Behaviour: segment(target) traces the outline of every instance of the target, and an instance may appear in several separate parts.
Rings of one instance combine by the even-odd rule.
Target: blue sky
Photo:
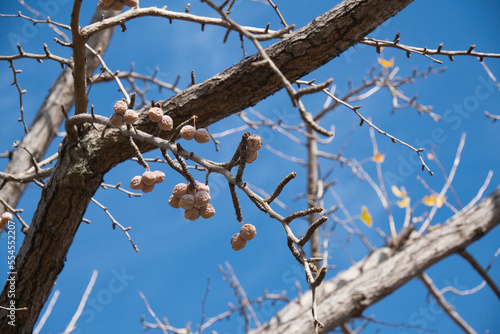
[[[42,333],[62,333],[74,313],[94,269],[100,271],[90,299],[77,325],[80,333],[141,332],[140,317],[143,313],[148,321],[153,322],[137,291],[142,291],[159,317],[167,317],[171,325],[181,329],[191,320],[193,330],[201,317],[201,301],[205,291],[207,276],[211,276],[211,288],[206,305],[207,316],[214,316],[227,310],[227,303],[237,301],[216,267],[229,261],[250,298],[262,296],[264,288],[277,294],[284,290],[290,298],[296,295],[295,280],[306,290],[303,271],[288,251],[283,229],[240,195],[245,223],[255,224],[259,233],[241,252],[233,252],[228,241],[239,230],[227,186],[221,176],[211,178],[212,201],[217,213],[213,219],[187,222],[180,211],[168,207],[167,200],[174,185],[184,180],[162,164],[151,167],[165,171],[167,180],[152,193],[134,199],[112,189],[98,191],[94,198],[105,205],[122,225],[132,227],[130,233],[141,252],[135,253],[122,231],[111,229],[111,223],[102,210],[91,203],[85,215],[93,223],[81,225],[54,290],[60,290],[61,294]],[[485,194],[491,193],[500,182],[499,124],[485,118],[484,110],[500,115],[500,93],[477,60],[471,57],[457,57],[454,62],[440,58],[447,70],[437,76],[431,75],[403,88],[408,97],[417,94],[420,103],[434,106],[434,112],[444,117],[438,123],[412,109],[403,109],[391,114],[391,96],[383,90],[363,102],[361,112],[390,133],[414,146],[435,146],[440,161],[449,173],[462,132],[468,134],[453,186],[463,204],[467,204],[476,194],[490,169],[495,173]],[[201,82],[240,60],[242,56],[238,35],[231,34],[227,43],[221,44],[226,30],[207,26],[202,34],[198,25],[155,18],[141,18],[127,24],[126,32],[117,31],[104,59],[113,70],[128,70],[132,61],[136,71],[149,75],[159,66],[159,77],[169,83],[181,74],[180,88],[188,87],[190,70],[195,70],[197,81]],[[500,53],[499,1],[447,1],[416,1],[372,33],[371,37],[391,40],[400,31],[402,44],[433,48],[443,41],[445,50],[463,50],[476,43],[476,51]],[[432,301],[427,303],[426,290],[419,281],[413,280],[387,298],[368,309],[364,314],[389,323],[415,325],[444,333],[458,332],[457,328]],[[395,183],[406,188],[414,204],[428,193],[417,177],[422,178],[438,192],[445,182],[433,161],[428,161],[435,174],[432,178],[414,162],[415,154],[401,145],[394,145],[385,137],[376,135],[379,151],[385,155],[383,167],[387,188]],[[357,227],[378,247],[384,243],[375,231],[376,226],[388,233],[387,218],[374,191],[366,184],[352,177],[349,168],[337,168],[328,180],[338,182],[334,189],[352,216],[359,215],[362,205],[367,206],[373,218],[374,228],[369,228],[356,219]],[[293,198],[306,190],[306,170],[300,165],[284,161],[263,149],[258,160],[245,171],[245,180],[270,193],[282,177],[295,170],[298,174],[279,198],[295,211],[305,208],[306,202]],[[379,56],[372,47],[358,45],[306,77],[320,82],[332,77],[340,94],[347,91],[348,78],[357,86]],[[20,41],[25,51],[41,53],[44,41],[53,53],[67,57],[71,53],[53,42],[54,33],[44,25],[33,26],[19,19],[3,18],[0,22],[0,54],[9,55],[17,52],[11,41]],[[354,130],[344,155],[359,161],[371,157],[372,149],[367,125],[360,127],[358,118],[348,109],[338,109],[323,120],[322,125],[336,125],[336,138],[320,148],[335,154]],[[28,125],[61,67],[49,61],[18,60],[14,65],[23,71],[18,80],[27,93],[23,100]],[[499,302],[486,287],[472,296],[446,295],[466,320],[479,332],[500,330],[498,319]],[[8,150],[23,134],[22,125],[17,123],[19,103],[8,62],[0,62],[0,99],[3,103],[2,112],[0,152]],[[482,280],[461,257],[452,256],[427,270],[439,288],[450,285],[463,290],[477,286]],[[258,1],[237,0],[231,15],[241,24],[279,28],[280,24],[271,7]],[[287,22],[301,26],[332,7],[332,1],[276,1]],[[285,92],[278,92],[252,108],[275,121],[281,118],[290,124],[301,123]],[[216,153],[212,144],[184,143],[187,148],[202,156],[218,161],[229,160],[242,133],[221,138],[221,150]],[[113,83],[93,86],[89,99],[97,113],[108,116],[115,101],[122,98]],[[433,62],[414,53],[409,60],[402,51],[384,49],[385,59],[394,58],[401,77],[411,74],[414,68],[422,72]],[[487,266],[499,246],[500,232],[498,228],[468,248],[483,266]],[[69,24],[71,0],[42,0],[29,4],[57,21]],[[273,148],[305,160],[305,148],[293,144],[280,134],[262,128],[256,132]],[[125,162],[105,176],[106,184],[127,183],[132,177],[144,171],[136,162]],[[31,184],[19,204],[25,220],[30,221],[41,193],[37,186]],[[331,243],[329,262],[339,267],[328,272],[327,280],[349,266],[349,261],[337,244]],[[338,236],[356,261],[366,256],[366,249],[355,236],[347,243],[345,232],[337,225]],[[244,327],[240,319],[235,315],[212,328],[219,333],[241,333]],[[419,329],[371,324],[366,332],[419,333]],[[242,124],[238,117],[231,117],[209,127],[210,131],[217,133]],[[313,113],[321,109],[326,96],[317,95],[306,99],[306,107]],[[28,13],[15,1],[0,3],[0,13]],[[170,10],[184,11],[185,3],[143,0],[141,6],[167,4]],[[397,229],[401,228],[404,212],[394,204],[397,198],[389,194]],[[216,17],[206,5],[193,1],[190,13]],[[96,1],[84,1],[81,22],[89,22]],[[454,213],[443,207],[432,222],[441,224]],[[257,312],[262,322],[273,315],[276,309],[266,305]],[[486,58],[486,65],[500,78],[500,60]],[[158,100],[172,95],[167,92],[158,93],[154,88],[148,98]],[[500,266],[496,262],[489,273],[495,279],[500,278]],[[295,222],[293,228],[297,234],[305,230],[306,222]],[[372,177],[376,178],[374,162],[363,165]],[[337,204],[330,194],[325,200],[325,207]],[[331,168],[332,162],[321,160],[323,172]],[[54,143],[48,155],[56,152],[58,143]],[[250,55],[254,50],[247,41],[246,50]],[[423,213],[426,209],[420,204],[415,213]],[[6,247],[1,247],[0,256],[6,258]],[[0,244],[6,245],[6,235],[2,234]],[[156,157],[160,152],[154,151],[145,156]],[[284,215],[286,211],[275,205],[276,210]],[[0,158],[0,167],[4,168],[6,160]],[[194,177],[203,181],[204,173]],[[17,232],[19,245],[23,237]],[[456,205],[449,193],[448,200]]]

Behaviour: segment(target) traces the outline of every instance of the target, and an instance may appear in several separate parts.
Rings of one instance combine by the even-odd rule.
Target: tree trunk
[[[29,129],[29,131],[23,138],[19,145],[27,149],[37,161],[40,161],[44,156],[49,146],[56,135],[64,119],[64,115],[61,109],[62,107],[67,112],[72,108],[74,101],[73,76],[71,68],[66,67],[55,81],[48,94],[37,113]],[[0,198],[4,199],[9,205],[15,208],[28,184],[1,180],[0,183]],[[18,149],[13,151],[5,172],[11,174],[19,174],[33,167],[31,156],[24,149]],[[89,40],[87,44],[96,50],[101,49],[101,54],[104,54],[110,42],[113,33],[113,29],[106,29],[93,36]],[[96,58],[88,51],[87,77],[91,76],[100,64],[97,58]],[[115,11],[104,11],[97,9],[90,22],[96,22],[101,19],[102,15],[106,18],[119,13]],[[4,207],[0,205],[0,216],[4,211]]]
[[[387,247],[383,247],[377,250],[345,271],[340,273],[334,278],[322,284],[317,295],[318,319],[326,325],[319,333],[327,333],[352,318],[361,315],[366,308],[387,296],[437,262],[464,249],[473,242],[483,236],[500,223],[500,186],[491,195],[484,199],[472,209],[465,213],[458,213],[443,225],[397,250]],[[291,302],[280,311],[266,324],[251,332],[253,334],[274,333],[299,334],[313,332],[313,324],[311,312],[312,293],[308,291],[298,300]]]
[[[79,136],[76,142],[65,139],[60,150],[60,156],[53,173],[43,191],[29,231],[16,259],[17,268],[16,307],[29,307],[29,311],[17,311],[16,316],[16,327],[8,326],[7,311],[0,311],[0,333],[30,333],[58,275],[64,266],[65,258],[90,199],[98,188],[104,174],[115,165],[132,157],[134,153],[125,140],[116,130],[110,130],[102,137],[100,132],[89,126],[79,128]],[[273,61],[290,80],[298,79],[329,61],[363,38],[383,22],[407,6],[413,0],[346,0],[328,12],[318,17],[306,26],[266,49]],[[252,56],[199,85],[195,85],[163,103],[163,107],[177,124],[195,114],[199,117],[197,122],[198,126],[206,126],[245,108],[253,105],[282,88],[278,79],[268,67],[250,65],[260,56]],[[154,126],[145,121],[147,115],[141,112],[138,128],[151,134],[154,130]],[[0,305],[8,305],[7,284],[0,296]],[[152,150],[152,146],[139,144],[140,150]]]

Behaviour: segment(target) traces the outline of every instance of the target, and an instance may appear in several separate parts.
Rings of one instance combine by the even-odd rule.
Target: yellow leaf
[[[400,201],[397,202],[397,204],[400,208],[404,208],[409,206],[410,202],[410,197],[406,197]]]
[[[404,188],[399,189],[397,186],[393,185],[391,188],[392,191],[395,196],[399,198],[403,199],[407,197],[407,193],[404,189]]]
[[[439,209],[446,201],[446,197],[439,197],[438,194],[433,194],[431,195],[425,196],[422,200],[423,203],[428,206],[437,206]]]
[[[385,158],[385,155],[378,153],[380,152],[375,152],[374,156],[372,158],[373,161],[377,163],[383,163]]]
[[[379,57],[378,60],[378,62],[381,66],[386,67],[392,67],[394,64],[394,57],[389,60],[385,60],[385,59]]]
[[[372,225],[372,220],[371,215],[370,215],[366,206],[362,206],[362,212],[360,218],[367,226],[371,227]]]

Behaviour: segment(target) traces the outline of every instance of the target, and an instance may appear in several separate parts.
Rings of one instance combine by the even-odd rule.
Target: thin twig
[[[415,237],[416,238],[422,235],[425,230],[429,227],[430,223],[436,212],[438,208],[437,202],[441,198],[443,198],[452,182],[456,172],[458,166],[460,161],[460,157],[465,143],[466,134],[464,132],[461,137],[460,141],[453,164],[453,165],[448,178],[438,196],[435,203],[425,221],[420,228]]]
[[[472,51],[470,51],[471,49],[459,51],[449,51],[443,50],[441,46],[437,49],[422,48],[404,45],[396,42],[378,40],[371,38],[365,38],[358,43],[367,45],[374,46],[378,48],[383,47],[390,47],[400,49],[405,51],[410,54],[411,52],[423,55],[427,57],[437,63],[442,64],[442,61],[441,61],[429,56],[430,55],[441,55],[448,56],[452,61],[454,56],[473,56],[478,58],[482,61],[483,58],[500,58],[500,54],[488,53],[483,53]]]
[[[13,80],[14,80],[11,85],[15,85],[18,92],[19,98],[20,112],[20,116],[19,121],[22,122],[24,129],[25,133],[28,133],[28,129],[25,122],[24,117],[24,111],[22,95],[26,93],[27,92],[26,90],[22,90],[17,79],[17,74],[21,73],[22,71],[15,68],[12,60],[9,60],[9,66],[12,70],[13,76]]]
[[[424,272],[419,277],[421,281],[422,281],[429,291],[434,297],[438,303],[443,309],[452,319],[455,323],[463,329],[466,333],[471,334],[477,334],[476,332],[454,309],[445,299],[439,291],[439,290],[434,284],[431,278]]]
[[[72,332],[72,331],[76,329],[76,325],[75,327],[77,321],[80,317],[84,309],[85,305],[94,285],[97,278],[98,272],[97,270],[94,270],[89,283],[83,295],[79,305],[76,312],[65,330],[63,334],[68,334]]]
[[[288,183],[289,182],[296,177],[296,172],[291,172],[293,173],[288,174],[278,185],[272,194],[264,200],[265,202],[270,203],[274,201],[280,194],[284,188]]]
[[[50,315],[57,300],[60,294],[60,290],[56,290],[53,295],[45,311],[37,325],[33,330],[33,334],[39,334],[39,333],[45,324],[46,321]]]
[[[485,280],[496,295],[499,300],[500,300],[500,290],[496,284],[490,276],[475,259],[470,253],[465,250],[459,251],[459,255],[463,257],[483,278]]]
[[[165,326],[156,315],[154,311],[152,309],[147,299],[144,294],[140,291],[139,290],[139,294],[140,296],[143,300],[149,312],[156,322],[158,326],[163,332],[163,333],[168,334],[167,330],[165,327]]]
[[[106,207],[99,202],[93,198],[91,198],[92,203],[93,202],[101,208],[106,214],[109,217],[113,224],[113,229],[117,226],[124,232],[136,252],[140,252],[137,246],[132,240],[129,233],[127,232],[132,228],[130,227],[125,228],[112,216],[107,207]]]
[[[480,199],[486,190],[490,182],[493,175],[493,171],[491,169],[488,173],[486,178],[483,184],[476,195],[462,210],[462,212],[466,212],[470,210]]]

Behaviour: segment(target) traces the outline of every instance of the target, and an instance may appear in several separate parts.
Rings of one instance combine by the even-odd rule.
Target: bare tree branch
[[[318,304],[319,317],[326,326],[319,333],[326,333],[334,329],[352,318],[358,317],[369,306],[388,295],[437,262],[463,249],[486,234],[500,223],[500,186],[493,193],[468,212],[457,214],[440,227],[395,251],[389,247],[383,247],[373,252],[368,256],[334,278],[322,284],[322,297]],[[299,301],[293,302],[277,313],[267,324],[251,332],[251,334],[273,333],[285,333],[289,334],[302,333],[312,330],[312,322],[307,310],[311,309],[310,290],[301,297]]]

